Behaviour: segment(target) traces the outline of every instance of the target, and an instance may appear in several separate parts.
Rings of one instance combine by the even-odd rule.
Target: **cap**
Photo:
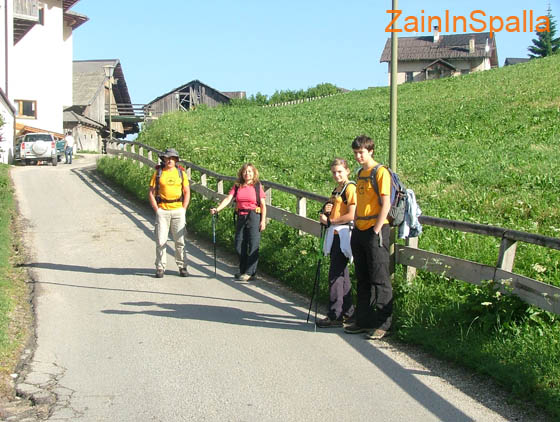
[[[168,157],[168,158],[175,157],[178,159],[179,157],[179,153],[173,148],[167,148],[159,157],[163,159],[163,158]]]

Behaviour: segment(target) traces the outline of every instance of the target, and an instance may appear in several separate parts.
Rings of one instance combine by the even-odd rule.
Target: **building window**
[[[20,118],[24,118],[37,119],[37,112],[36,101],[24,100],[15,100],[16,110],[16,117]]]
[[[414,76],[413,72],[406,72],[406,80],[407,84],[409,82],[413,82],[414,80]]]

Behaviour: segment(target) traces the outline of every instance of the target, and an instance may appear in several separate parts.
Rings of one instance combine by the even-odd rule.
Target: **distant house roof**
[[[398,57],[399,61],[411,61],[445,59],[474,58],[490,57],[492,66],[498,66],[496,46],[496,36],[491,37],[489,32],[484,33],[468,33],[462,34],[440,35],[439,41],[434,41],[434,36],[404,37],[399,37],[398,42]],[[391,39],[389,38],[386,43],[379,62],[391,62]],[[469,52],[469,44],[471,39],[474,39],[475,44],[474,53]],[[486,44],[488,41],[489,52],[486,51]]]
[[[222,96],[224,102],[228,102],[230,101],[230,97],[229,97],[220,91],[205,84],[198,80],[193,80],[189,82],[174,89],[173,89],[166,93],[156,98],[147,104],[148,105],[152,104],[169,95],[170,94],[175,93],[173,92],[181,91],[190,85],[197,83],[211,90],[215,91],[218,95],[218,96]]]
[[[531,59],[527,58],[506,58],[504,65],[505,66],[528,62]]]
[[[122,68],[119,59],[105,60],[73,61],[73,105],[86,106],[91,104],[99,92],[104,86],[105,75],[104,66],[109,65],[115,66],[113,77],[117,80],[113,87],[113,92],[116,103],[121,103],[130,104],[131,100]]]

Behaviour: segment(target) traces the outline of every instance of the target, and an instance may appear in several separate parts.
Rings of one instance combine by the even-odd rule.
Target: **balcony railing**
[[[14,18],[19,19],[23,19],[32,21],[37,22],[39,21],[39,7],[38,0],[14,0],[14,8],[13,10]]]

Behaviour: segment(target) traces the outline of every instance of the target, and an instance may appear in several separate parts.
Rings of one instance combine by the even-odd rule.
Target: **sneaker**
[[[251,277],[251,275],[247,274],[241,274],[238,279],[239,280],[244,281],[248,281]]]
[[[189,274],[186,268],[180,268],[179,271],[179,275],[182,277],[188,277]]]
[[[331,320],[331,319],[327,317],[325,318],[316,320],[316,326],[320,328],[336,328],[344,326],[341,320]]]
[[[368,331],[364,336],[364,338],[371,340],[379,340],[386,336],[387,332],[386,330],[378,329],[373,329],[375,330]]]
[[[163,278],[164,276],[164,270],[160,269],[156,270],[156,272],[155,277],[158,278]]]
[[[351,334],[357,334],[367,332],[371,330],[368,328],[364,328],[359,326],[355,323],[352,324],[347,326],[344,329],[345,332]]]
[[[240,278],[242,274],[240,273],[236,273],[234,274],[234,278],[235,280],[239,280],[242,278]]]

